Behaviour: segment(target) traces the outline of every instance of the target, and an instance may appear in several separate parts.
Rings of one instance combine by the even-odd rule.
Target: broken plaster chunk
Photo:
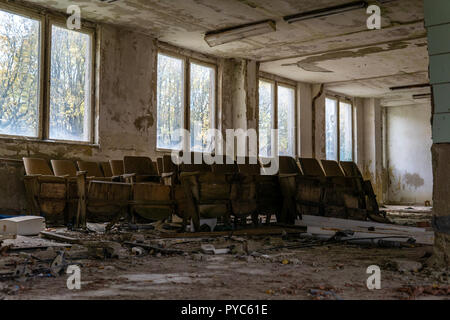
[[[144,249],[140,247],[133,247],[131,250],[131,251],[133,254],[134,255],[139,256],[144,254]]]
[[[230,249],[226,248],[222,249],[216,249],[213,245],[207,244],[203,244],[201,247],[202,251],[206,254],[212,254],[217,255],[230,253]]]

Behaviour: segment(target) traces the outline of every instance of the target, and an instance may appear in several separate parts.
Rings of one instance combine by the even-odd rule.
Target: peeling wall
[[[363,168],[364,164],[365,155],[364,124],[364,99],[360,98],[356,98],[354,101],[354,134],[355,152],[356,162],[359,168]]]
[[[419,204],[424,205],[425,201],[431,201],[433,185],[431,150],[432,143],[430,118],[431,116],[431,104],[416,105],[387,108],[387,150],[389,181],[388,192],[388,199],[389,203],[398,204]]]
[[[369,98],[371,99],[364,99],[364,114],[363,119],[364,129],[363,133],[364,141],[364,157],[361,168],[364,178],[371,181],[378,201],[383,204],[385,197],[383,186],[384,176],[382,162],[382,111],[379,99]]]
[[[324,91],[321,96],[317,98],[314,105],[311,106],[314,108],[315,126],[315,136],[314,140],[315,146],[315,152],[313,152],[313,157],[320,159],[326,159],[326,138],[325,123],[326,119],[325,114],[325,100],[326,96]],[[320,91],[320,85],[312,85],[312,99],[314,99]]]
[[[301,157],[312,157],[312,91],[312,85],[303,83],[298,83],[297,87],[298,93],[297,95],[298,101],[297,105],[298,109],[297,124],[298,122],[298,147],[299,153]]]

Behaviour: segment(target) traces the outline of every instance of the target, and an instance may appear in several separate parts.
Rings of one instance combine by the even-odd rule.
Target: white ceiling
[[[395,0],[380,5],[382,9],[382,30],[368,30],[366,26],[367,15],[364,9],[287,25],[282,18],[284,16],[350,2],[354,0],[134,0],[122,0],[109,4],[96,0],[26,0],[35,4],[65,12],[69,4],[78,4],[82,10],[82,17],[91,20],[119,25],[136,29],[154,36],[163,41],[174,45],[217,56],[246,58],[261,61],[261,70],[300,81],[315,83],[325,83],[330,90],[353,96],[385,96],[389,91],[389,86],[394,86],[427,82],[428,59],[426,35],[423,20],[423,0]],[[277,21],[277,31],[239,41],[210,48],[203,39],[205,32],[262,20],[271,19]]]

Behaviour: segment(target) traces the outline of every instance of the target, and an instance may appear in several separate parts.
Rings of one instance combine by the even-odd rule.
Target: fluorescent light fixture
[[[415,100],[426,99],[430,99],[431,97],[431,93],[427,93],[425,94],[417,94],[413,95],[413,99]]]
[[[364,1],[356,1],[328,8],[324,8],[287,16],[283,18],[286,22],[291,23],[322,17],[328,16],[349,11],[365,8],[367,7],[367,3]]]
[[[430,87],[430,84],[428,83],[425,83],[421,84],[417,84],[401,86],[394,87],[390,87],[390,89],[391,91],[406,90],[420,88]]]
[[[260,22],[254,23],[213,31],[206,33],[204,38],[210,47],[214,47],[223,44],[240,40],[248,38],[254,36],[265,34],[271,32],[276,31],[276,25],[275,21],[271,20],[267,20]]]

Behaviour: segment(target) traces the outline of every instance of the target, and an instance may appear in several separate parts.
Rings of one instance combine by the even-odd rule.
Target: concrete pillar
[[[433,188],[433,227],[435,231],[435,240],[434,255],[431,261],[435,266],[448,268],[450,264],[450,150],[450,44],[448,40],[450,36],[450,0],[424,0],[425,16],[425,25],[427,29],[428,41],[428,48],[430,59],[430,81],[433,93],[433,144],[432,151],[434,183]]]
[[[378,201],[383,203],[383,192],[382,175],[383,171],[382,136],[382,111],[379,99],[371,98],[367,99],[364,99],[363,128],[363,132],[364,140],[363,144],[364,148],[364,159],[362,162],[362,172],[365,178],[371,180]]]
[[[313,141],[314,143],[312,153],[312,157],[319,159],[326,159],[326,132],[325,128],[326,124],[325,103],[326,95],[322,85],[316,84],[312,86],[312,100],[314,100],[312,103],[312,123],[314,129],[313,136]]]
[[[298,97],[297,107],[298,105],[297,120],[298,125],[297,128],[297,139],[299,154],[302,157],[311,158],[313,150],[312,131],[312,87],[310,84],[302,83],[298,83],[297,90],[298,90],[297,99]]]
[[[354,103],[354,121],[355,123],[354,128],[354,132],[355,154],[356,162],[359,168],[363,168],[364,164],[364,154],[365,150],[364,141],[364,98],[355,98]]]
[[[258,103],[259,97],[258,92],[259,66],[259,62],[242,59],[221,59],[219,62],[219,96],[218,119],[218,128],[222,133],[224,138],[226,138],[226,129],[241,129],[245,130],[252,129],[258,130]],[[248,145],[251,153],[257,154],[258,143]],[[243,145],[234,145],[241,150],[248,147]],[[221,149],[226,152],[227,145],[224,143]]]

